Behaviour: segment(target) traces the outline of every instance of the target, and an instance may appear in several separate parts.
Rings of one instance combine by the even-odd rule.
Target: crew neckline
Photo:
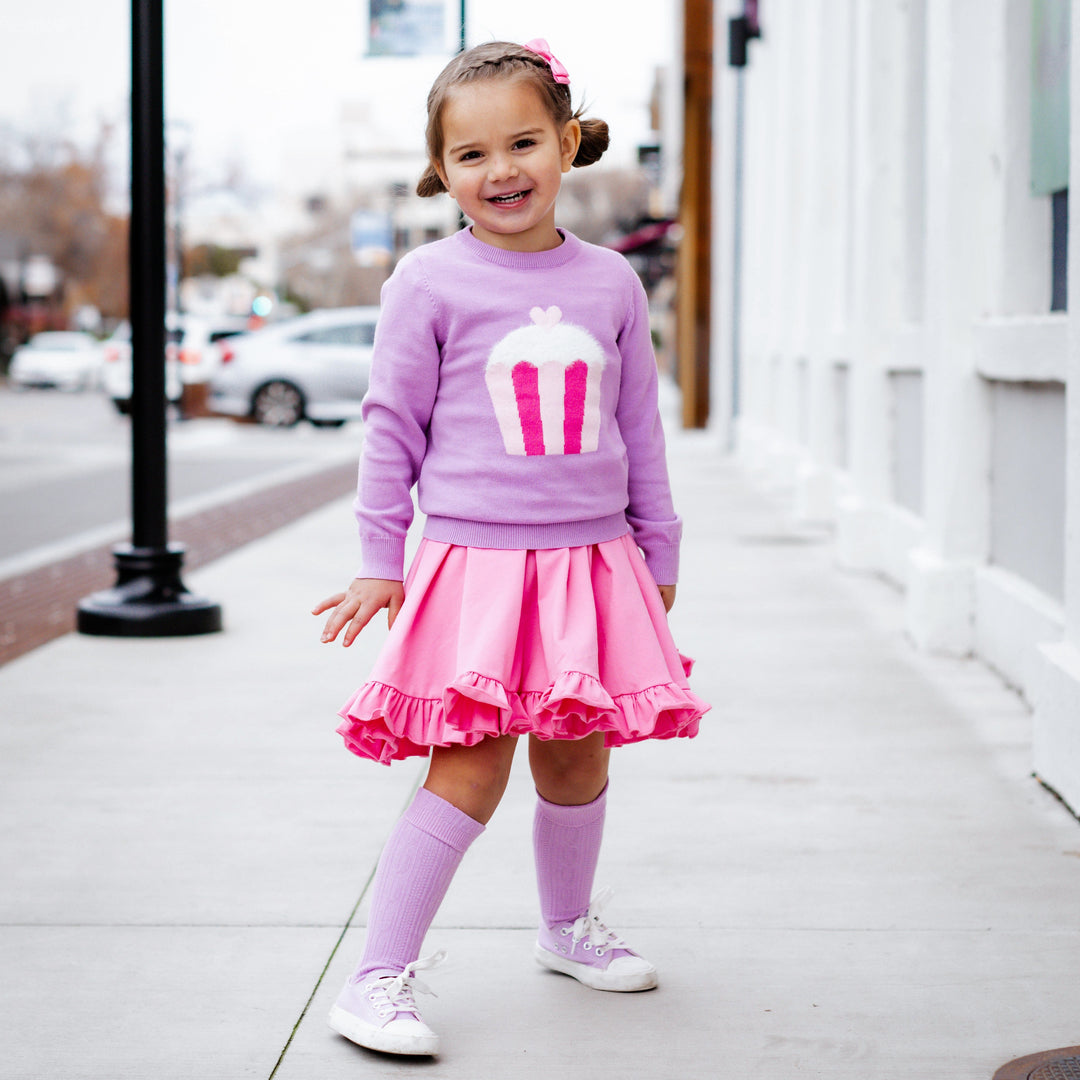
[[[459,231],[456,235],[469,251],[487,262],[504,267],[518,269],[543,269],[562,266],[576,255],[580,247],[581,241],[566,229],[556,229],[564,240],[559,246],[544,251],[534,252],[519,252],[493,246],[475,237],[470,226]]]

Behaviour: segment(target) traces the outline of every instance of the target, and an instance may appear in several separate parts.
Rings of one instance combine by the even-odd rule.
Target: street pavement
[[[388,1058],[359,1049],[328,1030],[324,1015],[361,949],[367,892],[381,843],[423,776],[416,762],[385,768],[349,756],[334,733],[337,707],[363,679],[385,631],[371,627],[351,650],[320,644],[312,603],[344,585],[358,563],[348,500],[340,500],[189,575],[189,586],[223,605],[227,630],[207,637],[149,640],[65,636],[0,668],[0,1079],[124,1080],[388,1077],[420,1071],[432,1079],[665,1077],[719,1080],[987,1078],[1013,1057],[1080,1043],[1080,823],[1030,776],[1030,716],[1021,702],[979,663],[920,656],[903,637],[901,595],[877,579],[837,571],[827,534],[795,523],[704,434],[676,433],[670,463],[686,531],[682,580],[672,622],[681,650],[697,658],[693,688],[714,705],[698,738],[616,750],[598,883],[616,888],[604,918],[659,966],[661,988],[641,995],[600,994],[538,967],[531,956],[536,912],[530,841],[533,796],[523,753],[500,811],[466,858],[426,943],[450,959],[425,977],[440,996],[420,999],[444,1046],[435,1062]]]
[[[98,393],[66,394],[54,391],[13,392],[0,388],[0,580],[98,545],[127,539],[131,525],[131,423],[115,412],[109,399]],[[168,488],[170,515],[181,517],[301,474],[355,460],[362,437],[359,423],[335,430],[317,429],[305,423],[289,430],[271,429],[222,417],[207,417],[183,421],[171,419],[168,425]]]

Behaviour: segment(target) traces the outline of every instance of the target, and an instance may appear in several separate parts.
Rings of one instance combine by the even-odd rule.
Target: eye
[[[463,162],[477,159],[481,156],[479,151],[475,150],[470,150],[460,155],[458,160]]]
[[[514,149],[527,149],[535,145],[536,145],[536,140],[530,137],[523,138],[516,141],[513,146]]]

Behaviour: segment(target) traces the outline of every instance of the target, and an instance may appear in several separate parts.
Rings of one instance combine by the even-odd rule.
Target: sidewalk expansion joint
[[[267,1080],[274,1080],[302,1024],[305,1020],[346,935],[351,928],[361,905],[370,890],[378,865],[377,858],[318,976],[310,994],[290,1032],[288,1037]],[[422,781],[423,772],[419,772],[409,791],[402,814],[412,800]]]

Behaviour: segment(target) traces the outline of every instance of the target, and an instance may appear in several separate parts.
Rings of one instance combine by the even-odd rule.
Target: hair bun
[[[589,119],[579,119],[581,130],[581,142],[577,153],[571,165],[581,167],[595,163],[609,147],[609,129],[607,123],[599,119],[591,118]]]
[[[429,163],[417,184],[416,192],[419,197],[431,197],[446,192],[446,188],[433,165]]]

